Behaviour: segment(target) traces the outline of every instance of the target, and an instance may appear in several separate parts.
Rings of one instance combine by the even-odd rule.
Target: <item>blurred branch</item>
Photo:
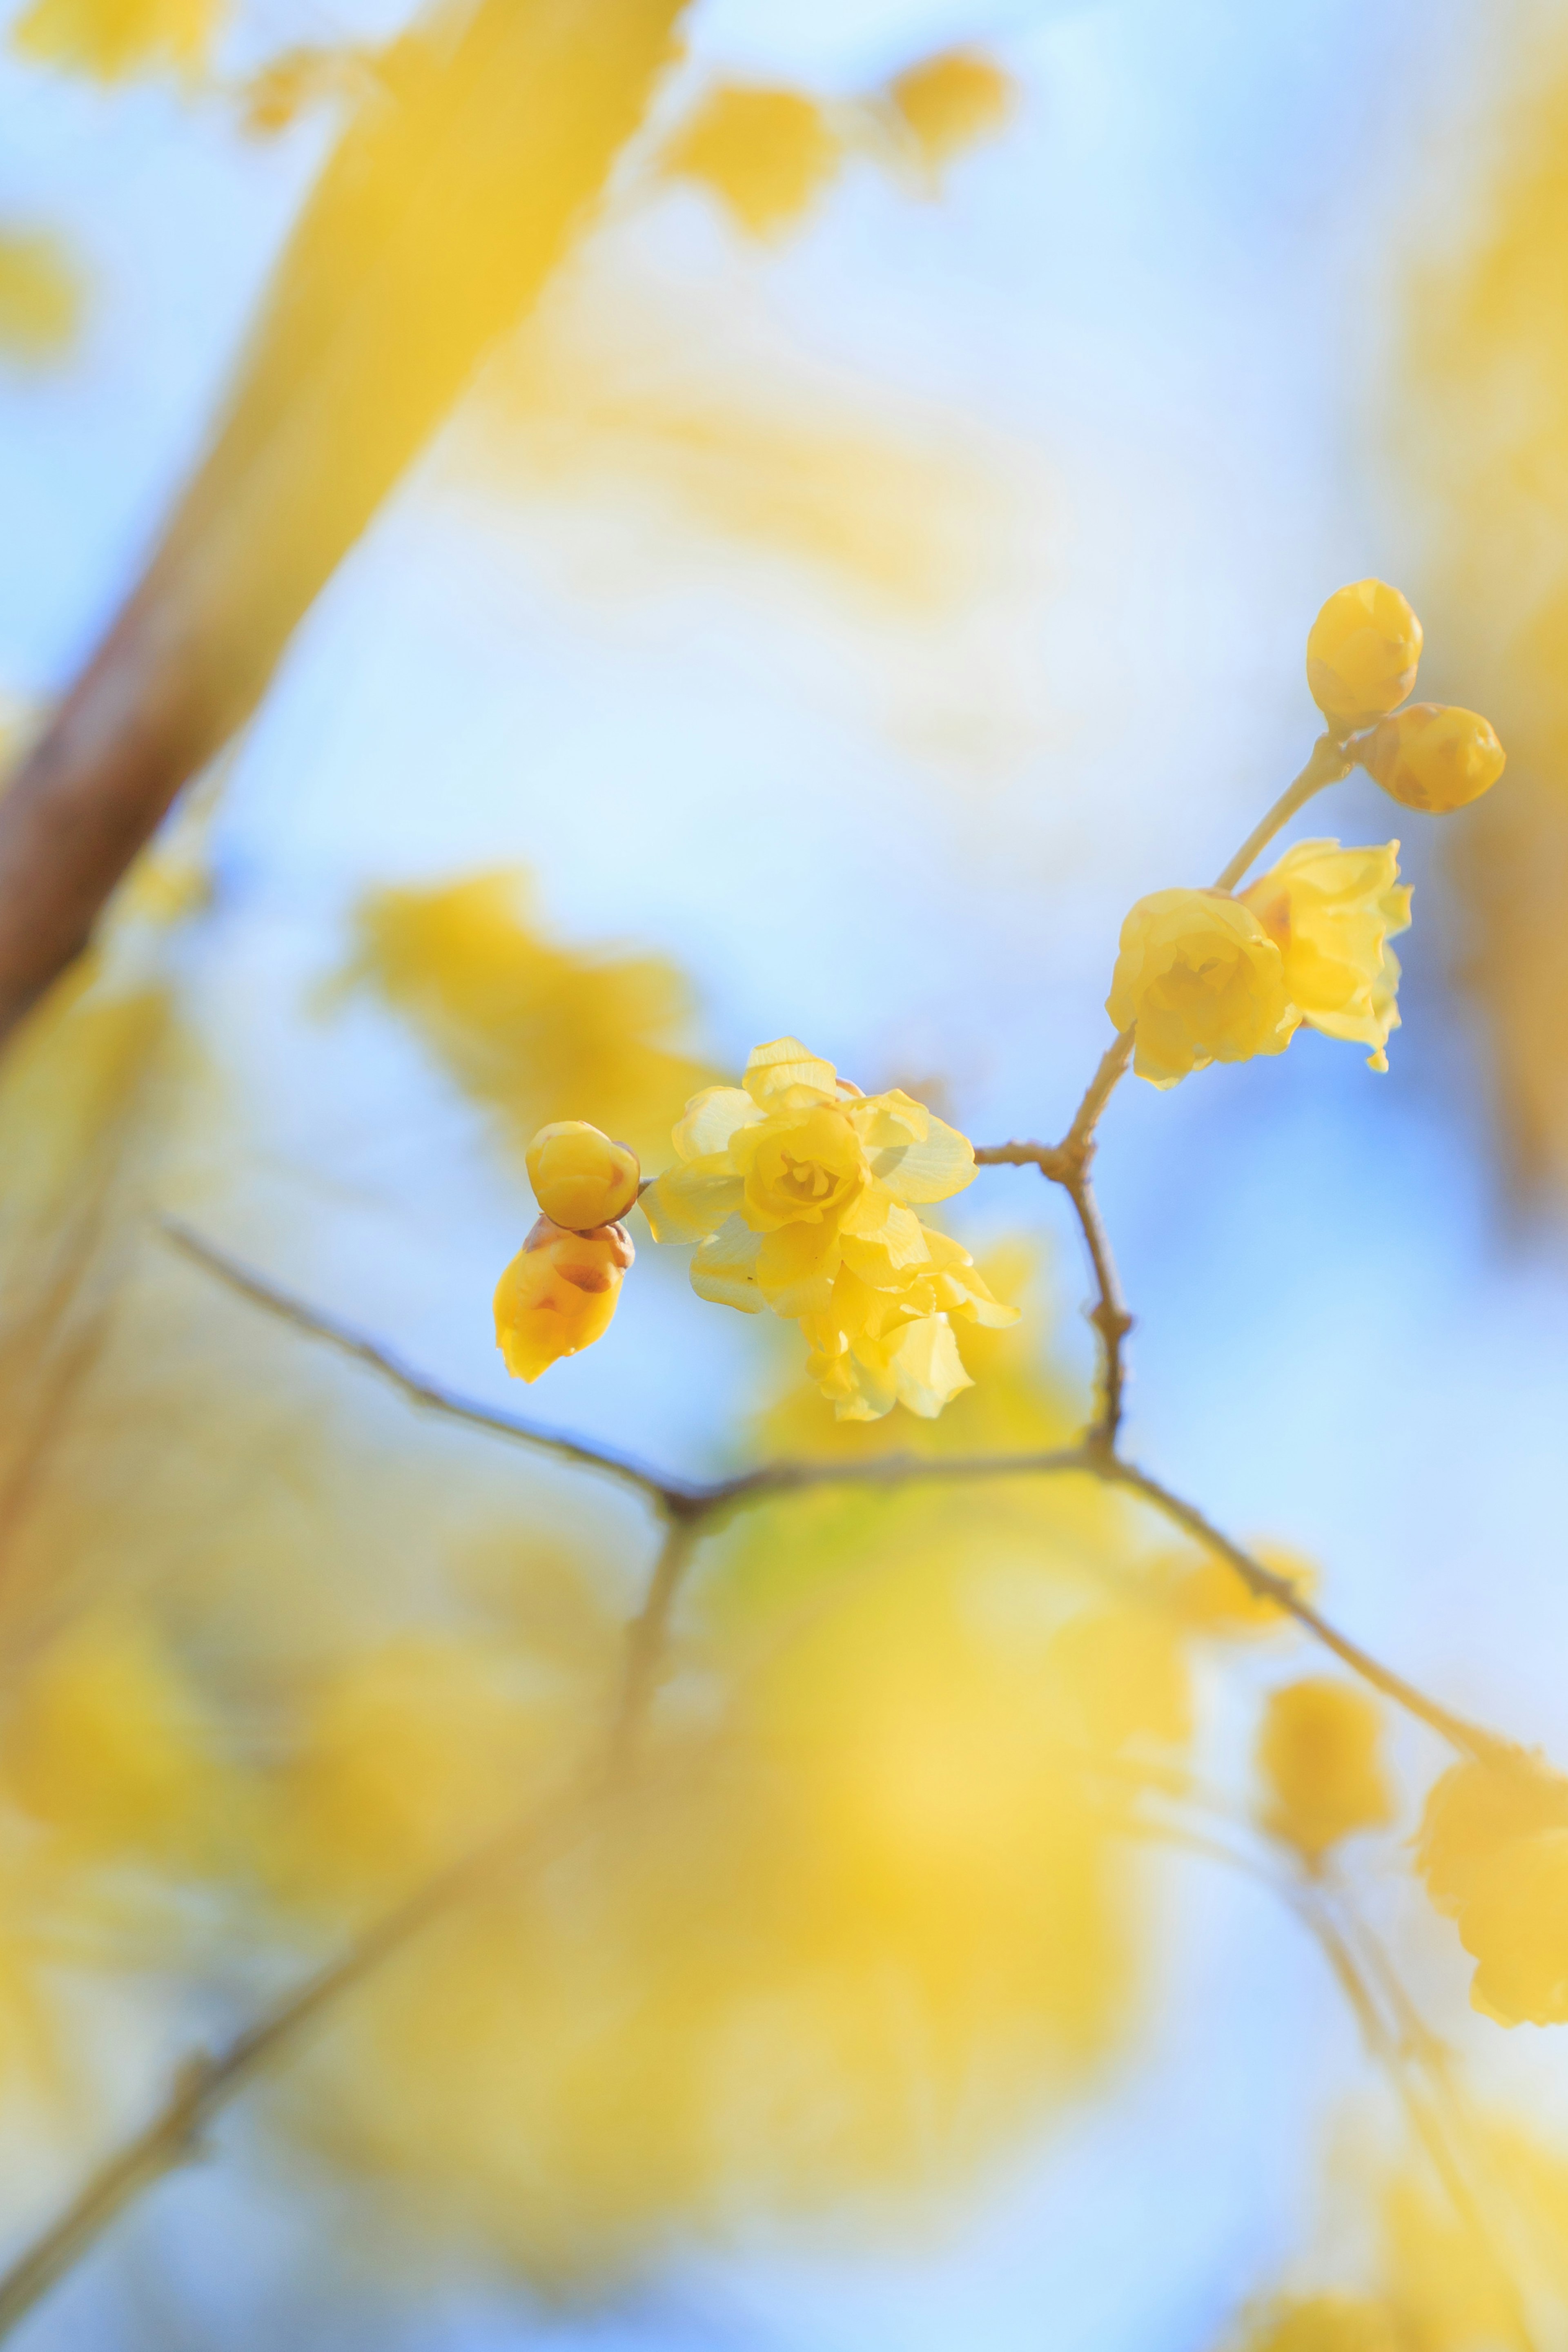
[[[297,624],[469,381],[486,347],[531,304],[645,110],[686,0],[481,0],[457,31],[444,18],[392,47],[307,204],[281,260],[216,436],[141,578],[0,803],[0,1040],[87,942],[104,902],[180,789],[212,758],[258,702]]]
[[[472,1402],[412,1370],[377,1342],[302,1302],[173,1220],[164,1220],[162,1231],[186,1255],[250,1300],[308,1337],[322,1339],[387,1378],[416,1405],[485,1432],[538,1448],[638,1487],[674,1523],[696,1533],[729,1512],[788,1495],[841,1486],[895,1488],[917,1483],[966,1484],[998,1478],[1082,1474],[1134,1495],[1231,1566],[1254,1595],[1273,1601],[1374,1686],[1466,1754],[1489,1761],[1514,1752],[1513,1744],[1453,1713],[1373,1657],[1302,1598],[1294,1583],[1224,1535],[1195,1507],[1093,1439],[1071,1447],[1027,1453],[943,1457],[893,1454],[841,1462],[782,1461],[707,1483],[681,1481],[647,1468],[626,1454],[528,1423]]]

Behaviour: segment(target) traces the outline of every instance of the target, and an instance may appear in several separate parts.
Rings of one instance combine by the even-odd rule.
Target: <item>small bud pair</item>
[[[497,1342],[510,1373],[531,1383],[553,1362],[585,1349],[604,1335],[613,1317],[623,1275],[634,1260],[633,1245],[621,1219],[639,1196],[640,1167],[635,1154],[583,1121],[548,1124],[536,1134],[526,1154],[528,1174],[541,1214],[497,1286],[494,1302]]]
[[[1334,736],[1342,740],[1359,729],[1373,728],[1370,737],[1348,748],[1384,790],[1403,805],[1429,814],[1448,814],[1483,794],[1502,772],[1506,755],[1488,720],[1464,709],[1426,703],[1398,709],[1414,687],[1423,643],[1422,625],[1403,595],[1382,581],[1366,580],[1339,590],[1322,605],[1308,638],[1307,670],[1310,689]]]

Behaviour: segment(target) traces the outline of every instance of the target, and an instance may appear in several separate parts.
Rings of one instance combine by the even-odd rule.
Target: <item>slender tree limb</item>
[[[1315,741],[1310,760],[1220,872],[1213,887],[1225,893],[1233,890],[1261,851],[1312,797],[1327,785],[1343,780],[1355,763],[1355,755],[1345,740],[1325,733]]]

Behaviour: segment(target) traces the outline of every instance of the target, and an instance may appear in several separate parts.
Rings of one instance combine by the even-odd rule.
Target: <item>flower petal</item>
[[[971,1183],[977,1173],[973,1147],[967,1139],[898,1090],[855,1106],[852,1117],[865,1141],[875,1177],[904,1203],[930,1202],[948,1198]]]
[[[953,1329],[943,1316],[924,1317],[904,1326],[892,1343],[889,1359],[899,1401],[920,1418],[936,1418],[951,1398],[974,1382],[963,1365]]]
[[[743,1189],[738,1175],[706,1173],[679,1165],[668,1170],[642,1195],[641,1204],[655,1240],[661,1243],[692,1243],[712,1234],[739,1209]]]
[[[796,1087],[804,1087],[812,1094],[837,1099],[835,1066],[812,1055],[800,1041],[787,1036],[756,1047],[749,1056],[744,1076],[744,1087],[753,1102],[762,1108],[778,1108],[775,1098]]]
[[[758,1283],[757,1265],[763,1237],[752,1233],[738,1215],[732,1215],[713,1234],[704,1240],[695,1253],[690,1268],[691,1284],[696,1294],[709,1302],[727,1305],[747,1313],[763,1312],[766,1302]]]
[[[769,1307],[787,1318],[828,1312],[832,1303],[832,1278],[841,1259],[840,1234],[830,1226],[812,1223],[794,1223],[762,1235],[757,1264],[758,1279]]]
[[[716,1086],[704,1089],[690,1099],[673,1134],[674,1146],[683,1160],[695,1161],[726,1152],[736,1129],[757,1119],[760,1113],[751,1097],[742,1088]]]

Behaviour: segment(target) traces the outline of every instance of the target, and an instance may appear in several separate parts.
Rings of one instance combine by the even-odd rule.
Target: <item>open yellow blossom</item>
[[[1382,720],[1362,753],[1363,763],[1379,785],[1401,804],[1429,814],[1449,814],[1484,794],[1502,773],[1507,758],[1490,723],[1479,715],[1461,708],[1422,703],[1410,706]]]
[[[1124,922],[1107,1012],[1120,1032],[1137,1024],[1134,1068],[1155,1086],[1168,1088],[1197,1068],[1284,1051],[1300,1016],[1289,998],[1281,951],[1250,908],[1218,890],[1169,888],[1137,901]]]
[[[622,1218],[637,1199],[641,1169],[635,1154],[585,1121],[555,1122],[538,1130],[527,1150],[526,1162],[531,1186],[542,1214],[557,1225],[577,1233],[590,1232]]]
[[[690,1277],[700,1297],[751,1313],[766,1309],[801,1322],[814,1377],[842,1419],[877,1419],[898,1402],[928,1418],[967,1383],[950,1326],[952,1314],[995,1326],[1014,1322],[1018,1310],[996,1302],[960,1245],[922,1223],[915,1208],[956,1194],[972,1181],[976,1162],[969,1141],[899,1089],[867,1098],[793,1037],[757,1047],[738,1087],[708,1087],[692,1098],[672,1138],[678,1160],[643,1197],[656,1240],[697,1243]]]
[[[1402,593],[1381,581],[1367,579],[1337,591],[1322,607],[1308,638],[1307,672],[1310,691],[1335,733],[1343,735],[1382,717],[1404,701],[1414,688],[1423,641],[1422,625]]]
[[[1393,1817],[1393,1799],[1380,1759],[1381,1717],[1368,1696],[1344,1682],[1312,1676],[1272,1692],[1259,1740],[1258,1763],[1269,1799],[1264,1816],[1267,1825],[1313,1861],[1344,1836],[1385,1824]]]
[[[1522,1754],[1492,1764],[1471,1760],[1454,1767],[1435,1784],[1427,1801],[1417,1847],[1417,1864],[1434,1906],[1456,1920],[1461,1943],[1478,1963],[1471,1990],[1471,2006],[1502,2024],[1568,2022],[1568,1781],[1536,1756]]]
[[[1387,940],[1409,926],[1410,887],[1397,884],[1397,842],[1366,848],[1342,848],[1335,840],[1312,840],[1297,845],[1239,897],[1281,950],[1286,991],[1303,1022],[1331,1036],[1370,1045],[1369,1067],[1386,1071],[1386,1038],[1400,1023],[1396,998],[1400,968]]]
[[[554,1362],[583,1349],[603,1336],[612,1320],[624,1272],[633,1263],[634,1248],[623,1225],[614,1222],[585,1234],[567,1230],[542,1214],[500,1279],[494,1298],[497,1341],[510,1373],[530,1383]]]

